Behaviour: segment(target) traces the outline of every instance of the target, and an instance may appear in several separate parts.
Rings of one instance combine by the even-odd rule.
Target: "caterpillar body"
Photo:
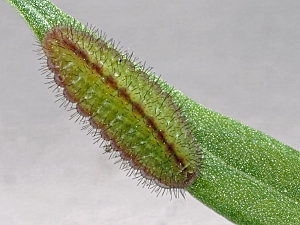
[[[42,50],[46,59],[45,70],[50,71],[48,77],[53,80],[56,89],[62,90],[63,105],[76,109],[75,115],[87,124],[83,128],[106,142],[106,152],[111,152],[112,156],[120,159],[122,168],[128,170],[128,174],[138,178],[140,183],[152,189],[159,194],[167,192],[173,193],[177,196],[184,193],[184,189],[193,183],[198,176],[201,163],[201,151],[190,129],[180,114],[180,108],[173,103],[171,93],[164,92],[158,84],[158,78],[152,75],[150,71],[134,61],[131,54],[123,53],[110,41],[106,41],[104,37],[94,32],[78,29],[70,25],[57,25],[47,32],[42,42]]]

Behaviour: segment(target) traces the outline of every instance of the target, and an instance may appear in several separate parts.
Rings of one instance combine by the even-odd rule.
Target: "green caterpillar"
[[[58,25],[47,32],[42,42],[42,49],[47,59],[47,68],[52,72],[50,76],[55,82],[55,86],[62,90],[65,106],[70,105],[77,110],[76,114],[84,121],[88,123],[84,128],[90,128],[90,132],[107,142],[106,151],[112,153],[114,157],[119,157],[122,162],[122,168],[129,170],[129,175],[133,174],[143,184],[159,194],[168,191],[176,196],[183,193],[184,188],[192,184],[199,175],[199,171],[201,164],[201,151],[180,113],[180,109],[173,103],[171,93],[164,93],[157,83],[158,79],[151,75],[150,71],[132,60],[132,55],[121,53],[113,43],[106,40],[102,35],[98,38],[97,34],[77,29],[70,25]]]

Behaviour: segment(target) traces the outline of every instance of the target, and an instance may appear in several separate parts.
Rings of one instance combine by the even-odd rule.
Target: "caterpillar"
[[[75,109],[75,113],[71,116],[84,123],[83,129],[87,129],[97,140],[101,140],[106,152],[111,153],[111,158],[117,158],[121,164],[121,168],[128,171],[127,175],[132,175],[139,180],[139,184],[146,186],[158,194],[169,192],[177,197],[184,194],[184,189],[193,183],[199,175],[201,164],[201,150],[194,137],[191,130],[180,113],[180,108],[172,101],[172,92],[164,92],[159,84],[159,78],[152,73],[150,68],[146,68],[134,59],[132,54],[121,52],[112,40],[107,41],[106,36],[87,28],[83,29],[70,25],[57,25],[46,33],[41,44],[41,48],[45,62],[42,70],[58,92],[63,106],[70,109]]]

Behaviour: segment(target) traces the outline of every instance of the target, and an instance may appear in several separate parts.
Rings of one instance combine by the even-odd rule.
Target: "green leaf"
[[[73,23],[80,26],[85,27],[81,23],[72,17],[68,15],[62,11],[50,2],[41,0],[6,0],[6,2],[10,3],[24,18],[36,36],[41,42],[46,32],[52,27],[58,24],[68,24]]]
[[[300,223],[300,153],[263,133],[204,107],[185,96],[180,91],[175,91],[174,101],[182,107],[182,112],[188,123],[193,128],[195,136],[203,151],[203,160],[200,177],[186,190],[193,196],[228,219],[238,224],[284,224],[295,225]],[[34,0],[5,0],[15,7],[24,18],[37,37],[41,41],[48,30],[58,23],[67,24],[74,23],[84,28],[79,22],[56,7],[50,1]],[[161,81],[162,88],[167,92],[173,88]]]

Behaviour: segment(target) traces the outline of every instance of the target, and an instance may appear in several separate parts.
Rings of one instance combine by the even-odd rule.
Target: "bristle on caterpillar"
[[[60,96],[63,106],[77,110],[71,117],[75,117],[82,122],[87,123],[82,129],[87,129],[95,136],[97,142],[101,139],[105,142],[106,152],[110,152],[112,156],[120,159],[122,169],[128,170],[128,175],[134,175],[143,184],[159,194],[167,192],[174,193],[176,198],[180,194],[184,194],[183,190],[191,184],[198,176],[201,163],[201,152],[190,129],[180,114],[180,109],[173,103],[171,93],[164,92],[159,85],[156,77],[150,74],[150,70],[146,69],[132,59],[132,55],[121,53],[111,41],[106,41],[104,37],[90,31],[79,30],[70,25],[58,25],[47,32],[42,42],[42,49],[46,59],[46,68],[52,72],[47,76],[54,81],[53,86],[59,90],[63,90]]]

